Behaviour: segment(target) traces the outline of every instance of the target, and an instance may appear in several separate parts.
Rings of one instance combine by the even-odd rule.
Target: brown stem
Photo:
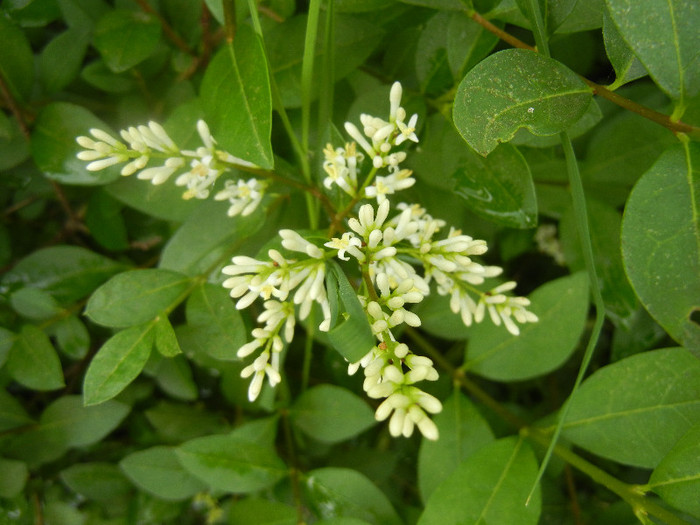
[[[285,19],[269,7],[261,5],[258,5],[258,11],[262,14],[266,16],[276,22],[281,23],[285,21]]]
[[[14,116],[23,135],[26,139],[30,139],[30,131],[22,113],[5,82],[4,78],[0,74],[0,90],[7,106]]]
[[[700,128],[678,121],[673,121],[667,116],[619,95],[600,85],[584,77],[579,75],[582,80],[592,89],[594,94],[606,99],[615,104],[665,127],[675,133],[683,133],[691,136],[695,138],[700,138]],[[492,24],[477,12],[473,12],[469,14],[474,21],[504,41],[516,48],[531,50],[537,52],[536,48],[522,41]]]
[[[166,36],[174,45],[187,54],[195,55],[188,45],[175,31],[169,24],[162,15],[155,10],[148,4],[147,0],[136,0],[143,11],[156,17],[161,25],[162,29]]]

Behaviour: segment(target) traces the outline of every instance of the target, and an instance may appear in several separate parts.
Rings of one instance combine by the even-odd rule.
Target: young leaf
[[[700,519],[700,499],[696,498],[700,491],[700,422],[698,422],[680,439],[662,460],[651,475],[647,488],[655,492],[671,505]]]
[[[464,460],[481,448],[494,440],[493,434],[487,423],[469,400],[457,390],[444,402],[442,412],[434,416],[434,421],[438,428],[440,437],[439,441],[422,440],[418,458],[418,483],[422,501],[427,502],[434,491],[460,464]]]
[[[606,10],[603,19],[603,35],[606,52],[609,59],[616,73],[616,77],[614,87],[618,87],[637,79],[647,75],[647,71],[639,60],[624,40]]]
[[[499,523],[515,525],[536,525],[542,508],[539,486],[528,505],[525,504],[528,494],[537,474],[537,464],[534,455],[527,444],[514,437],[508,437],[483,447],[463,461],[451,475],[432,493],[419,520],[417,525],[451,525],[464,524]]]
[[[254,492],[270,487],[287,474],[287,468],[271,447],[263,446],[235,436],[214,435],[188,441],[176,449],[177,457],[184,468],[190,473],[213,488],[234,493],[245,493]]]
[[[469,71],[460,84],[454,101],[453,116],[455,125],[468,144],[482,155],[487,156],[501,142],[508,142],[519,128],[526,128],[536,135],[551,135],[565,130],[575,123],[587,109],[591,98],[591,91],[576,74],[557,61],[528,50],[510,49],[491,55]]]
[[[101,17],[95,27],[94,44],[111,70],[118,73],[129,69],[143,61],[153,53],[160,39],[161,33],[161,26],[156,17],[152,15],[139,10],[131,10],[118,9],[107,13]]]
[[[374,525],[397,525],[402,522],[388,499],[367,477],[355,470],[344,468],[321,468],[308,473],[304,486],[310,504],[320,519],[330,519],[335,517],[352,518],[358,518]]]
[[[589,303],[588,294],[588,280],[585,273],[578,273],[571,276],[565,277],[546,283],[531,294],[530,299],[532,303],[529,309],[539,317],[539,322],[523,325],[519,336],[513,336],[502,327],[494,326],[488,319],[472,328],[466,358],[465,369],[487,378],[500,381],[517,381],[536,377],[555,370],[565,362],[577,347],[581,335],[585,326]]]
[[[6,364],[8,373],[19,383],[31,389],[42,391],[57,390],[65,385],[60,360],[51,342],[44,332],[33,325],[24,325],[13,345]]]
[[[266,57],[258,37],[249,25],[241,25],[238,29],[234,43],[224,46],[211,61],[202,80],[201,93],[202,102],[213,134],[223,149],[238,157],[267,169],[273,167],[273,157],[271,143],[272,104]]]
[[[344,441],[361,433],[375,424],[372,411],[364,401],[346,389],[332,385],[319,385],[302,393],[295,401],[290,408],[290,417],[293,424],[315,439],[323,442],[334,443]]]
[[[625,209],[622,231],[622,250],[625,269],[639,299],[652,316],[665,328],[672,337],[700,357],[700,324],[692,317],[700,306],[700,146],[694,143],[668,149],[635,186]]]
[[[124,272],[115,276],[95,291],[88,302],[85,313],[93,321],[104,326],[119,328],[129,327],[145,323],[153,320],[164,312],[168,311],[178,304],[190,283],[190,278],[178,273],[166,270],[156,269],[144,269]]]
[[[170,501],[178,501],[188,499],[198,493],[206,490],[207,486],[187,472],[180,463],[173,448],[162,446],[156,446],[151,448],[129,454],[120,461],[119,466],[126,476],[139,488],[159,498]]]
[[[110,338],[100,349],[91,362],[85,375],[83,389],[85,406],[94,405],[105,402],[118,394],[137,377],[147,362],[153,343],[154,332],[152,323],[135,326],[119,332]]]
[[[692,425],[700,420],[700,400],[697,395],[697,386],[700,382],[700,361],[683,348],[672,348],[641,353],[601,368],[585,381],[572,400],[567,419],[563,427],[563,437],[595,454],[625,464],[646,468],[655,468],[675,444]]]
[[[688,2],[684,0],[672,0],[661,2],[650,0],[606,0],[609,13],[624,39],[644,65],[654,80],[671,98],[679,100],[682,104],[700,90],[700,63],[697,59],[697,51],[700,47],[700,32],[696,31],[700,24],[700,8],[696,2]]]

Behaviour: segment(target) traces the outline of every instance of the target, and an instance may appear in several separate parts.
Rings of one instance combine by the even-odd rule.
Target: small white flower
[[[267,182],[252,178],[247,181],[240,179],[236,181],[226,180],[224,188],[215,195],[215,200],[228,200],[231,205],[226,213],[230,217],[239,215],[244,216],[250,215],[258,206],[261,202],[267,187]]]
[[[325,243],[324,246],[338,251],[337,255],[340,260],[348,261],[350,257],[346,256],[346,251],[356,257],[359,261],[363,261],[365,258],[364,254],[358,249],[362,245],[362,241],[350,232],[345,232],[341,238],[332,238],[331,241]]]

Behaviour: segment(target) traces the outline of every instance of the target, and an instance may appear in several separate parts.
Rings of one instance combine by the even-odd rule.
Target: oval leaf
[[[567,277],[561,278],[543,285],[530,295],[532,305],[528,308],[539,317],[539,322],[523,325],[519,336],[513,336],[502,327],[497,327],[487,320],[472,329],[467,354],[465,369],[487,378],[500,381],[519,381],[539,376],[556,369],[564,363],[576,348],[585,325],[588,309],[588,280],[585,273],[580,273]]]
[[[375,424],[373,412],[365,402],[350,391],[340,387],[331,385],[320,385],[304,392],[294,403],[290,409],[291,419],[295,426],[299,428],[315,439],[323,442],[334,443],[346,440],[359,434]]]
[[[178,273],[166,270],[154,269],[146,269],[124,272],[115,276],[95,291],[88,302],[85,314],[97,323],[106,326],[119,328],[135,326],[154,320],[160,314],[173,308],[178,304],[189,285],[191,279]]]
[[[72,491],[84,497],[101,501],[108,501],[126,495],[132,491],[132,487],[116,465],[105,462],[92,462],[90,463],[76,463],[61,471],[60,478]]]
[[[622,251],[626,272],[639,299],[652,316],[676,340],[700,357],[700,325],[693,317],[700,307],[700,144],[690,143],[684,147],[680,145],[667,150],[635,186],[628,200],[623,219],[622,236]]]
[[[12,378],[21,384],[32,389],[42,391],[53,390],[61,388],[65,385],[60,361],[57,353],[48,337],[43,331],[32,325],[25,325],[12,346],[7,362],[7,369]]]
[[[109,12],[101,18],[96,25],[94,36],[94,44],[102,56],[107,66],[113,71],[117,73],[125,71],[148,58],[155,49],[160,39],[161,27],[156,17],[139,10],[132,11],[120,9]]]
[[[495,149],[499,142],[508,142],[519,128],[526,128],[536,135],[551,135],[565,130],[576,122],[587,110],[591,97],[591,91],[576,74],[558,61],[527,50],[512,49],[499,52],[488,57],[468,72],[460,84],[454,102],[453,113],[454,123],[462,136],[473,149],[485,156]]]
[[[627,358],[599,369],[581,385],[571,403],[567,419],[563,426],[563,435],[572,442],[595,454],[622,463],[645,468],[654,468],[693,424],[700,421],[700,399],[697,394],[700,383],[700,362],[684,348],[674,348],[647,352]]]
[[[6,84],[9,91],[13,98],[20,100],[28,99],[31,94],[34,76],[34,59],[32,50],[24,32],[10,21],[6,16],[1,16],[0,21],[0,32],[3,44],[0,48],[0,76]]]
[[[449,525],[486,524],[533,525],[538,523],[541,505],[541,499],[539,487],[534,493],[528,505],[524,504],[537,475],[538,466],[534,456],[528,445],[514,437],[499,440],[482,448],[460,464],[457,468],[433,493],[426,505],[425,510],[418,521],[418,525]]]
[[[267,61],[259,38],[248,25],[241,25],[238,29],[234,43],[224,46],[210,63],[203,79],[201,89],[202,102],[214,135],[221,146],[234,155],[267,169],[273,168],[273,158],[271,140],[272,106]]]

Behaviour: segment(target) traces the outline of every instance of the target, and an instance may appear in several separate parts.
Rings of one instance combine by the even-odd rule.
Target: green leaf
[[[225,215],[230,204],[228,202],[210,200],[198,207],[175,233],[162,251],[160,268],[172,270],[194,276],[204,272],[225,253],[230,253],[232,248],[256,233],[265,224],[266,214],[261,206],[249,216],[230,218]]]
[[[472,328],[464,369],[490,379],[501,381],[517,381],[540,376],[558,368],[568,359],[577,347],[586,322],[588,307],[588,280],[586,273],[579,273],[547,282],[530,295],[531,305],[527,308],[539,316],[539,321],[521,326],[520,336],[513,336],[502,327],[494,326],[488,319]]]
[[[495,149],[499,142],[508,142],[519,128],[526,128],[536,135],[551,135],[565,130],[574,124],[587,110],[591,97],[591,91],[576,74],[557,61],[528,50],[512,49],[499,52],[488,57],[468,72],[458,87],[453,109],[454,122],[461,135],[476,151],[485,156]]]
[[[184,404],[161,401],[155,406],[145,411],[145,415],[149,422],[155,429],[162,441],[166,443],[178,443],[205,435],[215,434],[225,432],[228,428],[222,418],[214,412],[206,411],[199,407],[195,407]]]
[[[192,372],[187,360],[182,356],[177,356],[169,358],[165,358],[158,354],[154,354],[151,359],[151,363],[146,367],[146,372],[153,377],[161,389],[174,398],[187,401],[192,401],[198,398],[198,389],[193,379]]]
[[[280,502],[253,498],[248,498],[237,502],[230,508],[228,524],[233,525],[248,525],[252,523],[259,525],[296,525],[298,522],[297,512],[295,508]]]
[[[139,10],[133,11],[118,9],[106,14],[100,18],[95,27],[93,42],[108,67],[113,71],[119,73],[127,70],[143,61],[153,53],[160,39],[162,27],[155,16]]]
[[[616,325],[622,324],[628,329],[638,305],[634,292],[625,275],[620,250],[620,235],[622,219],[620,213],[612,207],[595,200],[589,200],[587,204],[591,239],[601,293],[606,306],[606,313]],[[570,208],[563,216],[560,223],[560,235],[567,264],[571,271],[585,271],[585,265],[581,251],[573,209]]]
[[[556,33],[572,33],[593,30],[602,27],[603,21],[603,14],[605,10],[605,0],[586,0],[577,2],[569,16],[563,22],[556,31]]]
[[[151,448],[129,454],[120,461],[119,466],[126,476],[139,488],[161,499],[172,501],[178,501],[188,499],[198,493],[206,490],[207,486],[191,475],[183,468],[173,448],[162,446],[156,446]]]
[[[628,200],[623,220],[622,237],[623,258],[628,277],[640,301],[655,319],[674,338],[700,357],[700,326],[693,316],[700,308],[700,193],[700,145],[691,142],[684,147],[680,145],[667,150],[635,186]]]
[[[696,497],[700,492],[700,423],[697,423],[685,434],[676,443],[655,469],[650,478],[649,483],[645,488],[652,490],[673,506],[700,519],[700,500]]]
[[[186,314],[190,335],[198,340],[209,356],[222,360],[239,360],[235,353],[246,342],[247,334],[241,315],[234,305],[226,290],[222,286],[204,283],[193,291],[186,304]]]
[[[688,2],[684,0],[670,0],[663,2],[651,0],[606,0],[609,14],[624,39],[647,69],[653,80],[672,98],[678,100],[683,104],[700,90],[700,62],[697,58],[697,51],[700,47],[700,33],[696,30],[700,25],[700,6],[695,2]]]
[[[17,336],[12,332],[4,328],[0,327],[0,369],[5,362],[14,343]]]
[[[647,75],[647,71],[639,60],[624,40],[606,10],[603,19],[603,37],[607,55],[615,71],[616,75],[615,83],[610,87],[613,89],[632,81]]]
[[[205,483],[216,489],[234,493],[247,493],[269,488],[287,474],[287,468],[272,448],[260,445],[238,437],[230,436],[209,436],[188,441],[176,449],[177,456],[184,468]]]
[[[86,498],[102,501],[109,501],[121,496],[127,495],[132,489],[131,485],[115,464],[103,462],[93,462],[89,463],[75,464],[61,471],[60,478],[72,491]]]
[[[161,355],[167,358],[173,357],[182,353],[175,332],[167,316],[160,316],[155,325],[155,347]]]
[[[544,29],[547,35],[553,34],[557,29],[571,13],[578,1],[579,0],[539,0],[538,5],[544,24]],[[516,3],[523,14],[529,21],[531,26],[535,25],[533,13],[531,11],[531,4],[529,0],[516,0]]]
[[[60,313],[62,309],[54,298],[47,292],[38,288],[24,287],[11,294],[10,299],[10,303],[15,312],[28,319],[35,321],[44,321]]]
[[[107,93],[112,93],[116,94],[125,93],[136,89],[137,85],[136,81],[126,73],[121,74],[115,73],[109,69],[103,60],[98,59],[92,61],[83,68],[81,72],[81,78],[86,82],[92,86]]]
[[[0,478],[0,498],[13,498],[20,494],[24,488],[29,476],[29,472],[27,466],[24,462],[14,460],[6,459],[0,457],[0,470],[3,474]]]
[[[128,249],[129,243],[127,231],[123,215],[123,206],[113,198],[105,190],[99,190],[92,194],[88,202],[85,218],[85,223],[93,238],[104,247],[111,251],[122,251]]]
[[[417,525],[487,524],[534,525],[538,523],[541,507],[541,499],[539,486],[527,506],[525,502],[536,478],[538,467],[534,455],[527,444],[514,437],[508,437],[483,447],[459,464],[455,471],[432,493],[419,520]]]
[[[241,25],[238,29],[234,43],[224,46],[213,58],[206,71],[203,79],[200,93],[207,118],[213,133],[222,148],[234,155],[267,169],[273,167],[273,157],[271,144],[272,104],[266,57],[258,37],[249,25]]]
[[[309,472],[305,481],[304,487],[309,503],[320,519],[328,519],[340,517],[351,518],[358,518],[374,525],[397,525],[402,522],[384,493],[375,486],[367,477],[355,470],[344,468],[321,468]]]
[[[89,42],[89,36],[86,30],[69,28],[49,42],[40,55],[39,62],[42,82],[47,92],[52,93],[59,91],[66,87],[78,76]]]
[[[412,310],[421,320],[421,330],[440,338],[447,340],[463,340],[468,338],[470,333],[470,328],[464,325],[459,315],[454,314],[450,308],[448,296],[443,296],[436,293],[431,293],[415,306]]]
[[[415,54],[415,63],[416,75],[420,83],[421,92],[429,94],[439,94],[451,88],[454,82],[448,60],[447,45],[447,33],[445,29],[452,17],[459,18],[462,13],[451,13],[443,11],[435,14],[428,20],[424,28],[419,34]]]
[[[0,48],[0,74],[10,94],[14,99],[22,101],[27,100],[31,94],[34,77],[34,57],[29,43],[23,31],[3,16],[0,19],[0,33],[3,44]]]
[[[434,417],[434,421],[438,428],[440,437],[438,441],[422,440],[418,458],[418,484],[422,500],[426,503],[435,490],[460,464],[464,460],[473,454],[480,448],[494,441],[493,433],[487,423],[479,413],[469,399],[457,390],[444,402],[442,411]]]
[[[0,139],[0,170],[8,170],[22,164],[29,156],[29,142],[23,133],[16,119],[12,118],[7,121],[9,125],[5,129],[7,136]]]
[[[114,166],[92,173],[86,169],[87,163],[75,157],[81,148],[75,141],[77,136],[88,135],[89,129],[98,128],[110,133],[109,127],[84,107],[65,102],[54,102],[44,107],[39,114],[32,134],[31,145],[32,157],[39,168],[48,178],[64,184],[77,185],[101,185],[115,180],[120,177],[120,169]]]
[[[143,269],[119,273],[95,291],[88,302],[85,313],[93,321],[104,326],[121,328],[134,326],[154,320],[160,315],[173,309],[183,299],[192,279],[172,271],[159,269]]]
[[[56,351],[45,333],[33,325],[24,325],[12,347],[6,365],[9,374],[19,383],[34,390],[45,391],[55,390],[65,386],[61,364]]]
[[[304,392],[298,397],[290,408],[290,415],[292,423],[311,437],[322,442],[333,443],[344,441],[361,433],[375,424],[373,413],[366,402],[348,390],[334,385],[319,385]]]
[[[463,77],[465,73],[471,69],[489,53],[498,42],[498,37],[463,13],[451,13],[447,26],[447,54],[448,62],[454,78],[459,79]]]
[[[98,20],[111,9],[103,0],[56,0],[59,6],[65,20],[69,27],[74,27],[91,29]]]
[[[3,388],[0,391],[0,432],[27,425],[34,423],[34,421],[27,413],[20,402],[18,401]]]
[[[641,353],[606,366],[597,371],[583,383],[571,402],[569,412],[563,427],[563,436],[577,445],[597,455],[625,464],[646,468],[655,468],[675,444],[693,425],[700,421],[700,400],[697,394],[697,387],[700,383],[700,361],[684,348],[672,348]]]
[[[567,132],[572,139],[583,135],[589,131],[599,123],[604,116],[594,98],[592,99],[586,111],[579,120],[570,127]],[[538,148],[548,148],[560,145],[560,139],[558,135],[552,135],[543,137],[534,135],[526,129],[520,128],[516,133],[510,144],[521,146],[520,145]]]
[[[88,354],[90,343],[90,336],[84,323],[75,315],[70,315],[58,320],[48,327],[49,335],[56,338],[58,349],[65,355],[72,359],[78,360],[83,358]]]
[[[149,323],[145,325],[135,326],[119,332],[110,338],[100,349],[91,362],[85,375],[83,389],[85,405],[94,405],[105,402],[118,394],[137,377],[145,365],[151,352],[154,334],[153,324]]]
[[[336,351],[351,363],[357,362],[369,352],[375,344],[375,339],[373,335],[363,308],[358,299],[357,294],[350,284],[342,269],[332,260],[327,266],[326,277],[326,286],[331,312],[331,318],[330,329],[327,333],[328,338]]]

